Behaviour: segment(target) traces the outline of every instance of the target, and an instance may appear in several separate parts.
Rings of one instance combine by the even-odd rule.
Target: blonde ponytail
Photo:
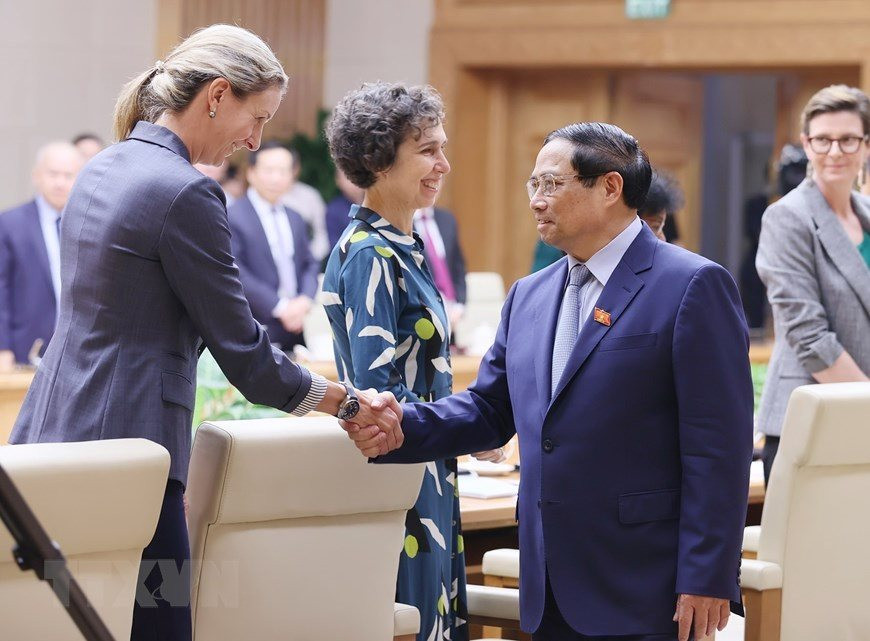
[[[182,112],[206,84],[217,78],[224,78],[229,82],[233,94],[239,98],[277,86],[286,91],[288,79],[280,62],[265,42],[252,32],[236,26],[218,24],[196,31],[171,51],[164,61],[157,61],[153,67],[130,81],[123,87],[115,105],[113,131],[118,140],[124,140],[129,135],[138,120],[154,122],[166,111]]]
[[[113,134],[116,141],[121,141],[128,137],[136,123],[144,118],[143,110],[140,104],[140,95],[144,87],[149,83],[156,72],[156,68],[141,74],[124,85],[117,99],[113,116]]]

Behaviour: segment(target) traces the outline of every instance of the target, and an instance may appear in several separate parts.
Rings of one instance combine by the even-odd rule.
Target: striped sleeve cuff
[[[327,388],[327,380],[321,375],[311,372],[311,386],[304,400],[294,409],[290,413],[295,416],[303,416],[311,411],[322,401],[326,394]]]

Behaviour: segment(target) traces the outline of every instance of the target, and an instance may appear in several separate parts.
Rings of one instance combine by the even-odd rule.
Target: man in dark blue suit
[[[302,329],[304,320],[311,307],[317,288],[318,264],[311,253],[306,225],[299,214],[283,205],[280,200],[293,182],[292,157],[288,149],[275,142],[270,142],[250,154],[248,174],[249,191],[228,209],[234,255],[246,296],[256,319],[265,326],[271,340],[285,351],[291,351],[296,344],[303,344]]]
[[[29,354],[37,341],[42,341],[41,355],[54,332],[61,280],[59,234],[61,214],[75,179],[84,161],[82,155],[71,143],[55,142],[46,145],[39,150],[32,176],[37,195],[34,200],[0,214],[0,371],[11,369],[14,362],[27,364]]]
[[[385,448],[357,433],[350,434],[366,455],[380,455],[375,462],[425,461],[495,448],[518,433],[522,474],[518,501],[521,626],[537,640],[609,640],[636,641],[701,639],[726,623],[730,608],[740,611],[739,566],[751,460],[753,396],[748,357],[747,330],[735,282],[724,268],[684,249],[660,242],[637,215],[650,183],[650,163],[635,139],[614,125],[579,122],[549,134],[527,185],[532,211],[542,240],[568,253],[564,259],[514,284],[507,298],[495,342],[483,360],[475,383],[466,391],[434,403],[404,405],[404,446],[383,456]]]

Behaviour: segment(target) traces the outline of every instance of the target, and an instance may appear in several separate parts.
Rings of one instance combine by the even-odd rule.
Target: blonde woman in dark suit
[[[821,90],[810,99],[801,116],[802,143],[809,160],[809,177],[798,187],[768,208],[763,217],[756,267],[766,286],[775,324],[775,342],[758,416],[758,428],[767,436],[763,457],[767,479],[777,450],[787,403],[793,389],[804,384],[868,381],[870,361],[870,204],[854,188],[867,161],[870,129],[870,99],[858,89],[837,84]]]
[[[390,412],[373,412],[368,396],[327,380],[295,364],[271,344],[263,328],[252,317],[234,261],[224,196],[219,184],[193,168],[193,163],[218,165],[236,148],[258,149],[264,125],[276,113],[288,80],[272,51],[255,34],[234,26],[217,25],[198,31],[124,88],[115,110],[115,132],[121,142],[97,154],[78,177],[65,208],[61,233],[62,284],[57,328],[31,386],[9,441],[13,443],[56,442],[138,437],[161,443],[171,454],[169,478],[154,538],[144,550],[132,620],[131,641],[187,641],[192,637],[189,601],[189,550],[182,498],[189,460],[197,360],[202,346],[208,347],[227,377],[249,400],[299,415],[315,409],[369,424],[382,422],[390,437],[371,427],[358,430],[384,442],[399,438],[396,417]],[[164,578],[164,561],[176,565]]]

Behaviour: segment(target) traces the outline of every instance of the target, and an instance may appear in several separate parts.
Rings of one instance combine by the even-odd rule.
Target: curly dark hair
[[[663,211],[669,216],[673,215],[683,207],[684,201],[683,193],[678,183],[674,177],[666,173],[654,171],[645,201],[638,211],[638,215],[653,215]]]
[[[331,155],[335,163],[347,176],[352,183],[365,190],[376,182],[378,173],[390,168],[395,161],[399,145],[410,135],[416,140],[420,138],[425,130],[438,125],[444,120],[443,103],[437,91],[429,85],[407,87],[399,83],[366,83],[360,88],[345,95],[335,108],[325,130]]]

